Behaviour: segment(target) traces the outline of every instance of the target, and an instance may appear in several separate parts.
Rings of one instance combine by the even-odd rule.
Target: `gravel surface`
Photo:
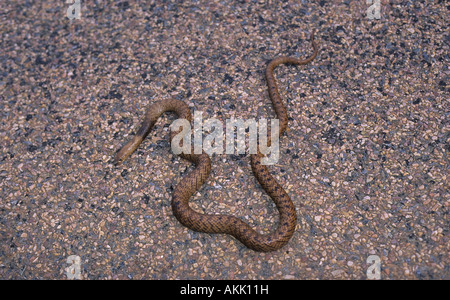
[[[367,279],[368,256],[378,255],[381,266],[381,279],[450,279],[449,237],[449,164],[450,138],[448,1],[381,1],[380,19],[369,19],[366,1],[104,1],[81,1],[81,19],[68,19],[66,1],[17,1],[0,2],[0,279],[67,279],[68,257],[75,254],[79,259],[82,279]],[[111,158],[136,129],[149,103],[172,96],[187,102],[193,111],[202,111],[204,119],[215,118],[223,122],[229,118],[274,118],[264,78],[264,68],[269,60],[279,55],[306,57],[312,52],[308,37],[314,27],[320,47],[319,55],[309,66],[280,66],[275,73],[290,116],[289,130],[280,139],[280,160],[270,169],[291,197],[298,211],[298,229],[287,246],[273,253],[258,253],[248,249],[230,236],[196,233],[182,226],[171,213],[170,200],[173,187],[191,167],[189,163],[170,153],[168,124],[175,116],[166,114],[140,148],[122,166],[113,166]],[[233,214],[243,219],[263,234],[272,231],[278,219],[276,208],[252,175],[248,155],[212,155],[212,176],[190,202],[200,212]]]

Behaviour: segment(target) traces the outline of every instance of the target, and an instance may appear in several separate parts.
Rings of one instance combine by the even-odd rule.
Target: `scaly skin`
[[[175,186],[172,199],[172,207],[174,215],[183,225],[195,231],[210,233],[223,233],[232,235],[249,248],[258,251],[264,252],[277,250],[286,244],[293,235],[297,222],[296,210],[290,198],[286,192],[270,174],[266,166],[261,164],[262,154],[259,152],[251,156],[252,171],[263,188],[275,203],[280,215],[280,219],[277,229],[271,233],[264,235],[260,234],[239,218],[229,215],[215,215],[198,213],[189,206],[189,199],[202,186],[209,176],[211,169],[210,157],[204,152],[200,154],[180,154],[181,157],[190,161],[197,166]],[[171,111],[176,113],[179,119],[185,119],[191,122],[192,118],[189,108],[184,102],[174,99],[169,99],[154,103],[148,109],[141,127],[131,141],[124,145],[116,155],[114,160],[116,164],[120,163],[135,151],[151,130],[158,119],[164,112]],[[312,61],[318,53],[318,47],[314,40],[314,33],[311,34],[311,41],[315,52],[308,59],[302,60],[291,57],[278,57],[271,61],[266,68],[266,79],[269,91],[269,95],[279,121],[279,137],[285,132],[288,124],[288,117],[286,109],[281,100],[273,73],[274,68],[281,64],[288,64],[303,65]],[[171,132],[171,141],[175,135],[179,132]],[[270,146],[270,136],[267,142]]]

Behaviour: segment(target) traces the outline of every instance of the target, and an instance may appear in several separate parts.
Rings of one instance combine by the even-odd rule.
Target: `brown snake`
[[[209,176],[211,168],[210,157],[204,152],[200,154],[180,154],[179,156],[193,163],[197,166],[175,186],[172,199],[172,207],[175,217],[185,226],[195,231],[210,233],[223,233],[232,235],[249,248],[258,251],[274,251],[285,245],[293,235],[297,222],[296,210],[288,194],[270,174],[266,166],[261,163],[262,155],[258,150],[258,154],[251,155],[251,165],[253,173],[263,188],[273,200],[279,212],[280,217],[277,229],[271,233],[264,235],[260,234],[239,218],[229,215],[215,215],[198,213],[189,206],[189,199],[203,184]],[[183,102],[175,99],[168,99],[151,104],[146,113],[144,121],[135,136],[119,150],[114,159],[115,164],[119,164],[131,154],[133,153],[149,133],[160,116],[165,112],[171,111],[176,113],[179,119],[185,119],[191,122],[192,118],[189,107]],[[293,57],[280,56],[274,59],[268,64],[265,74],[270,98],[279,121],[279,137],[283,134],[287,128],[288,120],[286,108],[281,100],[273,73],[274,68],[281,64],[288,64],[303,65],[312,61],[318,53],[318,47],[314,40],[314,31],[311,35],[311,42],[315,52],[308,58],[303,61]],[[171,131],[170,140],[181,131]]]

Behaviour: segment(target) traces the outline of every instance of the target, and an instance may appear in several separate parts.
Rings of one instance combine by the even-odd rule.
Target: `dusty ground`
[[[0,142],[0,279],[65,279],[69,255],[79,255],[82,279],[366,279],[370,254],[380,257],[381,279],[450,279],[448,230],[449,226],[449,63],[448,3],[444,1],[381,1],[380,19],[369,19],[366,1],[151,1],[81,1],[81,19],[68,19],[66,1],[1,1],[0,5]],[[136,129],[149,103],[172,96],[188,103],[193,111],[203,111],[203,118],[274,118],[266,88],[263,71],[268,61],[279,55],[307,56],[312,52],[308,37],[314,27],[321,50],[315,61],[303,67],[281,66],[276,70],[280,92],[290,111],[290,129],[280,140],[280,161],[270,169],[294,201],[298,214],[298,228],[289,244],[277,252],[265,254],[249,250],[230,236],[197,233],[183,227],[172,214],[170,200],[173,186],[190,168],[190,164],[171,154],[168,141],[168,122],[175,117],[166,115],[142,146],[123,166],[112,166],[111,157]],[[278,219],[276,209],[252,175],[248,155],[214,155],[211,178],[192,199],[192,206],[201,212],[236,214],[261,232],[271,232]]]

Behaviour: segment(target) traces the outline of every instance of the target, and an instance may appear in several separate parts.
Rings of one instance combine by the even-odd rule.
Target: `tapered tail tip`
[[[113,160],[114,165],[118,165],[121,163],[136,150],[139,145],[142,141],[142,137],[138,136],[134,136],[133,139],[126,144],[118,151]]]
[[[119,165],[123,162],[126,157],[126,155],[125,157],[122,150],[123,149],[119,150],[120,151],[116,153],[113,159],[113,163],[115,166]]]

